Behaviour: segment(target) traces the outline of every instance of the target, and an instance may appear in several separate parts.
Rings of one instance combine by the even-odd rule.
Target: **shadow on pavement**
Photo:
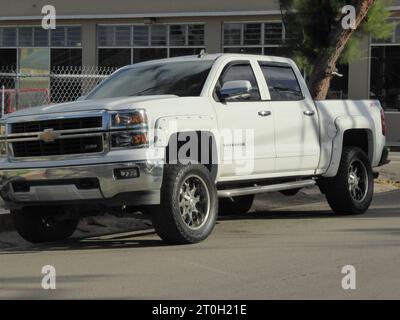
[[[221,221],[250,220],[264,220],[269,219],[267,220],[284,219],[303,219],[326,218],[337,218],[329,211],[322,210],[304,211],[273,211],[267,210],[269,211],[253,211],[247,214],[235,215],[229,215],[218,218]]]
[[[79,250],[118,249],[140,248],[147,247],[159,247],[168,246],[162,240],[146,239],[135,239],[137,238],[156,234],[152,231],[147,230],[139,233],[135,232],[131,234],[127,233],[123,235],[117,234],[115,236],[109,235],[106,239],[96,238],[86,238],[70,239],[66,241],[42,244],[25,246],[21,247],[5,249],[0,251],[0,254],[18,254],[40,252],[50,251]]]
[[[266,219],[271,220],[283,219],[287,220],[306,219],[322,219],[320,218],[329,219],[357,219],[380,218],[385,218],[400,217],[400,205],[395,208],[372,208],[368,210],[365,214],[355,215],[345,215],[335,214],[329,210],[299,210],[293,211],[289,210],[285,211],[253,211],[247,214],[237,215],[230,215],[218,218],[221,221],[250,220],[262,220]]]
[[[331,211],[327,209],[314,209],[308,210],[301,205],[300,209],[294,206],[293,210],[281,210],[272,209],[253,211],[247,214],[237,215],[231,215],[220,217],[218,223],[224,223],[224,221],[263,220],[271,220],[330,219],[367,219],[400,217],[400,206],[393,198],[397,199],[399,191],[393,191],[379,194],[375,197],[372,208],[366,213],[362,215],[336,215]],[[90,237],[81,237],[61,242],[36,245],[27,245],[22,247],[12,248],[8,248],[0,250],[0,254],[14,254],[29,253],[51,251],[74,250],[124,249],[135,248],[158,247],[171,247],[158,238],[148,239],[142,237],[155,235],[154,231],[150,228],[145,230],[124,232],[124,234],[119,233]],[[381,230],[367,229],[355,229],[349,231],[366,232],[389,232],[395,234],[400,234],[394,229]],[[315,204],[315,202],[310,202],[310,204]],[[326,206],[322,202],[321,206]]]

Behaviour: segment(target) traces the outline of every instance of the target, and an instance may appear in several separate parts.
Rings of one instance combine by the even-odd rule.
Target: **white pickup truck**
[[[296,194],[301,188],[318,185],[336,214],[362,214],[369,208],[374,192],[374,168],[387,163],[388,150],[385,146],[385,129],[384,114],[378,101],[313,101],[299,70],[291,59],[277,57],[224,54],[192,56],[147,62],[125,67],[117,71],[86,96],[76,102],[32,108],[10,114],[1,125],[0,158],[1,196],[12,214],[17,231],[27,240],[33,242],[55,241],[67,238],[74,232],[80,216],[104,210],[115,212],[140,206],[149,213],[156,231],[161,238],[170,243],[179,244],[195,243],[206,239],[213,230],[218,214],[242,214],[250,210],[255,194],[277,191],[289,196]]]

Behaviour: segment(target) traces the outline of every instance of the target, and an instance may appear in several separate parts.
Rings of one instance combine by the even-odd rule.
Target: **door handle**
[[[311,110],[307,110],[303,112],[305,114],[303,115],[310,116],[314,116],[315,114],[315,112]]]
[[[262,117],[266,117],[271,115],[273,113],[270,111],[262,111],[258,112],[258,115]]]

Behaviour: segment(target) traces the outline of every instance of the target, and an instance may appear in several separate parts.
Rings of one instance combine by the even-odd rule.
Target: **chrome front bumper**
[[[14,204],[24,205],[53,202],[52,203],[73,201],[104,200],[105,205],[109,199],[120,199],[121,204],[134,205],[147,205],[160,204],[160,194],[163,172],[163,163],[156,161],[143,161],[141,162],[127,162],[79,166],[25,169],[0,170],[0,193],[7,205]],[[139,172],[139,177],[123,180],[117,179],[114,175],[114,170],[122,168],[137,168]]]

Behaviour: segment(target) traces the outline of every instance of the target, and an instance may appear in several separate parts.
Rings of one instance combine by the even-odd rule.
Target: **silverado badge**
[[[50,142],[54,142],[58,137],[59,139],[60,134],[56,132],[52,129],[46,129],[38,135],[39,140],[40,140],[47,143]]]

